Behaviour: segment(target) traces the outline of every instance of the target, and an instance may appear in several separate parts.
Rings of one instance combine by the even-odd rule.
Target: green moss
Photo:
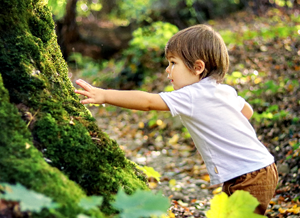
[[[50,10],[46,7],[42,7],[41,5],[36,7],[35,7],[33,11],[34,12],[28,21],[29,27],[33,35],[39,38],[45,43],[47,43],[52,38],[54,29],[54,23],[51,17]]]
[[[127,193],[131,193],[138,188],[147,189],[146,180],[125,157],[123,152],[119,147],[117,143],[109,138],[99,129],[89,111],[81,104],[68,77],[68,69],[57,43],[52,17],[44,1],[32,0],[15,0],[11,1],[2,0],[0,8],[0,72],[3,78],[4,86],[9,91],[10,102],[16,105],[22,105],[28,109],[20,110],[21,115],[29,125],[35,146],[40,150],[39,155],[51,160],[50,165],[58,169],[83,188],[86,194],[90,195],[95,194],[105,196],[103,211],[107,213],[114,213],[109,204],[119,187],[124,187]],[[19,135],[30,134],[27,132],[20,132]],[[13,182],[17,182],[19,177],[15,177]],[[27,116],[30,111],[31,117]]]
[[[93,123],[81,119],[85,126],[78,120],[69,118],[62,120],[55,119],[56,114],[47,113],[43,118],[39,119],[36,123],[33,131],[35,138],[39,141],[42,146],[41,150],[43,151],[45,156],[51,161],[51,165],[63,171],[71,180],[75,181],[85,190],[88,195],[101,195],[105,197],[106,202],[103,209],[107,212],[112,212],[108,202],[114,199],[112,194],[116,193],[119,187],[123,187],[127,193],[131,193],[138,188],[146,188],[144,181],[135,174],[134,167],[125,159],[123,151],[119,148],[116,142],[109,139],[104,136]]]
[[[48,165],[44,160],[41,154],[32,144],[32,137],[26,126],[26,123],[22,120],[16,107],[9,102],[9,98],[7,90],[4,88],[1,76],[0,77],[0,124],[1,128],[0,135],[0,182],[7,182],[12,184],[19,182],[28,188],[44,194],[50,197],[55,201],[63,205],[62,207],[55,212],[56,217],[76,217],[77,214],[85,212],[77,206],[78,203],[81,198],[86,196],[83,190],[75,183],[71,181],[61,172],[57,169]],[[50,217],[49,211],[45,210],[40,214],[35,214],[36,217]],[[99,210],[95,215],[98,217],[103,217]]]

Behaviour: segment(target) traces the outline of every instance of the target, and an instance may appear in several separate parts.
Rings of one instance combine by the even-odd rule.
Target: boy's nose
[[[168,73],[171,71],[169,71],[169,67],[168,65],[165,71]]]
[[[170,79],[170,73],[169,66],[168,66],[165,71],[166,71],[168,75],[167,76],[168,79]]]

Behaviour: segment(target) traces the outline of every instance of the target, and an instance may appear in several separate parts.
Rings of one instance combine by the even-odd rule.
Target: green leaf
[[[164,90],[165,92],[169,92],[174,91],[174,89],[172,85],[169,85],[165,87]]]
[[[156,215],[158,216],[166,213],[170,205],[169,198],[164,197],[160,194],[155,196],[151,191],[144,191],[138,190],[130,196],[125,193],[121,188],[116,195],[116,201],[112,205],[121,211],[120,216],[122,218],[131,218],[148,217],[152,215]]]
[[[84,214],[78,214],[76,218],[91,218],[91,217]]]
[[[240,190],[235,192],[228,198],[227,194],[223,192],[215,196],[211,201],[211,209],[206,213],[207,218],[244,218],[246,213],[247,214],[247,218],[261,218],[266,216],[259,215],[254,213],[255,208],[259,205],[259,201],[248,192]]]
[[[59,207],[59,204],[55,203],[53,203],[51,198],[47,197],[44,195],[31,190],[26,189],[25,187],[18,183],[15,185],[10,185],[6,183],[0,183],[0,185],[4,187],[4,194],[0,194],[0,198],[3,199],[10,201],[16,201],[20,202],[20,207],[21,211],[30,211],[39,213],[43,208],[52,209]]]
[[[155,179],[159,182],[160,182],[160,178],[161,176],[158,172],[153,169],[155,168],[145,166],[143,167],[142,167],[138,165],[136,165],[136,168],[141,170],[145,173],[148,178],[153,177]]]
[[[103,197],[99,196],[92,196],[88,197],[82,198],[78,204],[81,208],[86,209],[84,210],[96,209],[101,205],[103,201]]]
[[[235,71],[234,72],[233,71],[231,75],[236,78],[239,78],[243,76],[241,72]]]
[[[300,147],[300,143],[295,143],[297,144],[292,145],[293,150],[295,150],[299,148]]]
[[[55,17],[55,20],[59,20],[64,17],[64,16],[66,12],[65,8],[66,8],[67,1],[65,0],[48,0],[48,5],[52,13]]]

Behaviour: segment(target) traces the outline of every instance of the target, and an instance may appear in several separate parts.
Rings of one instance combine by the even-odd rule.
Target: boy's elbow
[[[144,111],[148,111],[152,110],[150,106],[145,106],[147,107],[144,107],[140,110]]]
[[[251,118],[254,112],[253,111],[252,106],[251,109],[251,113],[249,119]]]
[[[246,117],[248,120],[252,117],[253,113],[253,111],[249,112],[246,116]]]
[[[147,105],[145,110],[148,111],[152,110],[161,111],[169,111],[169,109],[165,102],[163,100],[159,95],[160,94],[151,94],[147,100],[147,104],[145,105]]]
[[[144,111],[148,111],[153,110],[153,108],[151,100],[148,99],[144,99],[146,100],[142,103],[140,108],[139,109],[139,110]]]

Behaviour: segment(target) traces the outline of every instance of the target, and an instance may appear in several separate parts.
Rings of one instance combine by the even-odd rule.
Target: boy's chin
[[[174,90],[178,90],[184,87],[185,86],[175,86],[173,83],[172,85]]]

